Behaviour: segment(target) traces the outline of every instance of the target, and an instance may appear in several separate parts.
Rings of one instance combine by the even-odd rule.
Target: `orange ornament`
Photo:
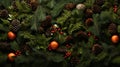
[[[11,31],[9,32],[8,33],[8,37],[10,40],[14,40],[16,37],[16,35]]]
[[[14,57],[17,56],[13,53],[9,53],[8,56],[7,56],[10,61],[14,61]]]
[[[49,46],[52,50],[53,50],[57,49],[59,45],[58,42],[54,41],[52,41]]]
[[[114,35],[111,37],[111,41],[114,43],[118,43],[119,41],[119,36],[118,35]]]

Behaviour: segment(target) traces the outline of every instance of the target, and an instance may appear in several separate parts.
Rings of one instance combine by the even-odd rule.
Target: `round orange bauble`
[[[53,50],[57,49],[59,45],[57,41],[52,41],[49,46],[52,50]]]
[[[13,53],[9,53],[8,56],[7,56],[10,61],[14,61],[15,58],[13,57],[17,56]]]
[[[10,40],[14,40],[16,37],[16,35],[11,31],[8,32],[8,37]]]
[[[119,41],[119,36],[118,35],[114,35],[111,37],[111,41],[114,43],[118,43]]]

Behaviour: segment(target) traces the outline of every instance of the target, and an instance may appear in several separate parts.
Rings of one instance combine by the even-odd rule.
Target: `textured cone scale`
[[[110,23],[108,27],[108,31],[110,34],[114,34],[117,33],[117,25],[114,23]]]
[[[93,13],[92,9],[86,9],[85,14],[86,18],[91,18],[93,14]]]
[[[14,32],[16,32],[20,29],[21,25],[19,20],[15,19],[11,22],[10,30]]]
[[[101,11],[101,6],[97,5],[93,5],[92,8],[93,12],[96,13],[100,13]]]
[[[88,26],[92,26],[93,24],[93,19],[92,18],[88,18],[87,20],[86,18],[85,25]]]
[[[40,26],[44,28],[45,31],[52,26],[51,20],[52,22],[52,17],[49,15],[45,17],[47,18],[43,21],[42,21]]]
[[[37,9],[38,5],[38,4],[37,0],[31,0],[30,2],[30,6],[33,11],[35,11]]]
[[[87,41],[88,40],[88,36],[86,32],[82,31],[79,31],[77,34],[77,39],[78,37],[79,41],[84,41],[82,40]]]
[[[75,8],[75,4],[73,3],[69,3],[65,5],[65,9],[70,10],[74,9]]]
[[[92,48],[92,52],[96,55],[98,55],[102,50],[102,46],[98,44],[94,44]]]
[[[2,18],[6,18],[4,19],[8,18],[8,11],[5,9],[4,9],[0,11],[0,17]]]
[[[73,43],[74,42],[74,38],[73,37],[69,35],[69,36],[66,37],[66,42],[69,43]]]

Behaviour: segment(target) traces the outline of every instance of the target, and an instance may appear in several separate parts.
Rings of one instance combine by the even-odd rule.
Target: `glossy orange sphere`
[[[52,41],[49,46],[51,46],[49,47],[53,50],[57,49],[59,45],[58,42],[54,41]]]
[[[14,40],[16,37],[16,35],[11,31],[8,32],[8,37],[10,40]]]
[[[13,57],[17,56],[13,53],[9,53],[8,56],[7,56],[10,61],[14,61],[15,58]]]
[[[111,37],[111,41],[114,43],[118,43],[119,41],[119,36],[118,35],[114,35]]]

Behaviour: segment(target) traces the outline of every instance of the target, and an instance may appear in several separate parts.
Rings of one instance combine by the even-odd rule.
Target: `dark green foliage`
[[[5,67],[10,67],[8,66],[15,67],[119,67],[120,63],[120,40],[119,42],[115,44],[111,42],[111,36],[116,33],[119,37],[120,31],[120,9],[119,0],[113,1],[115,0],[41,0],[35,1],[36,5],[30,4],[28,1],[30,0],[15,0],[13,3],[13,0],[0,0],[0,66]],[[81,3],[85,5],[85,10],[78,10],[75,5],[74,9],[69,10],[65,8],[65,5],[69,3],[72,3],[76,5],[79,4]],[[7,58],[7,54],[11,52],[16,53],[17,50],[21,51],[21,54],[15,57],[15,61],[13,62],[9,62],[11,61]],[[53,40],[57,41],[59,45],[57,49],[55,50],[50,49],[50,44]],[[13,31],[17,37],[13,40],[9,40],[7,35],[9,31]],[[88,19],[91,18],[93,23],[91,26],[87,26],[85,22],[87,18]],[[114,5],[118,6],[118,9],[116,13],[114,12],[113,7]],[[101,45],[96,48],[95,48],[94,44],[96,44]],[[88,9],[91,11],[90,13],[85,11],[89,10]],[[56,23],[57,27],[55,25]]]

